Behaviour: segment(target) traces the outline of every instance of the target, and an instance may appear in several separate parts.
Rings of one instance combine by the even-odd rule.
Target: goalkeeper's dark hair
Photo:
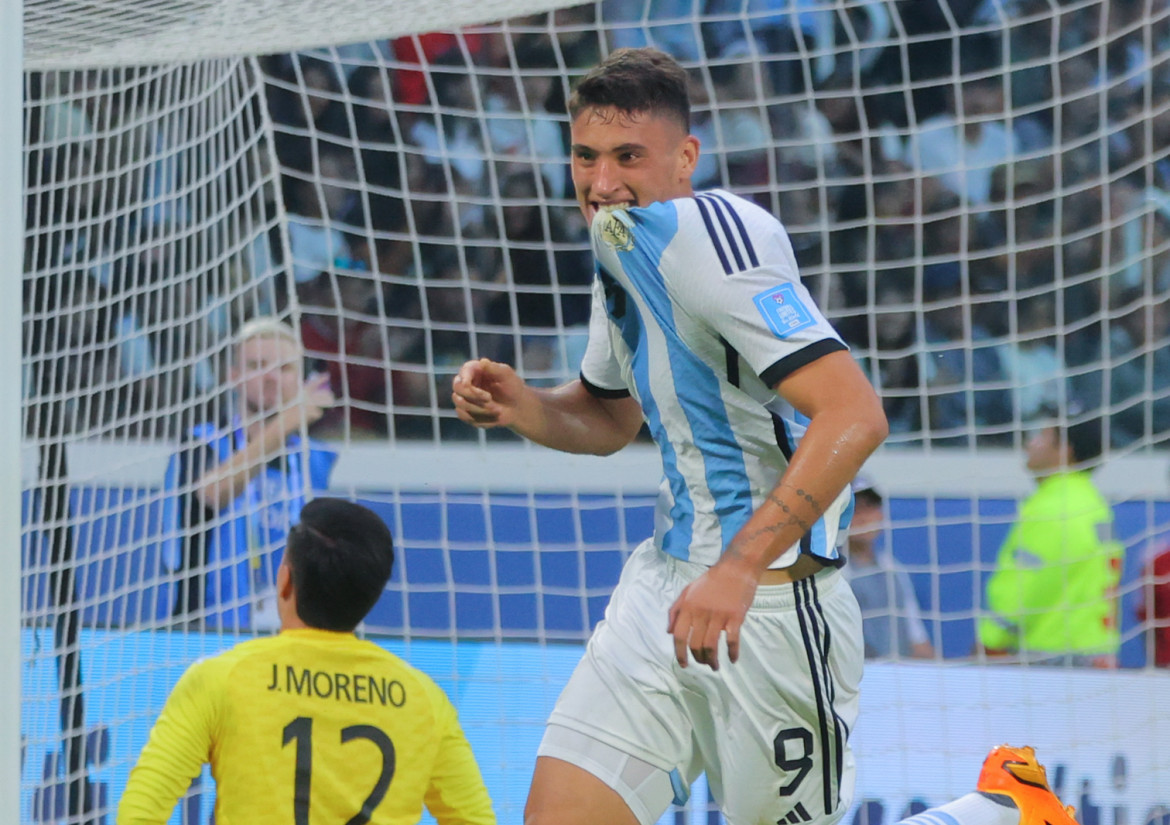
[[[673,118],[689,133],[690,127],[690,107],[688,75],[676,60],[665,52],[650,47],[617,49],[578,82],[568,102],[567,108],[571,120],[575,120],[584,109],[598,107],[612,107],[625,114],[638,114],[645,113]]]
[[[346,632],[354,630],[379,600],[392,573],[394,552],[391,532],[382,518],[365,506],[339,498],[316,498],[301,509],[299,521],[289,533],[285,555],[291,573],[298,617],[310,627],[331,631]]]
[[[1100,463],[1101,457],[1109,439],[1108,418],[1098,411],[1088,412],[1085,406],[1078,399],[1073,399],[1068,402],[1065,415],[1061,416],[1058,408],[1053,405],[1044,405],[1040,414],[1049,421],[1056,431],[1061,443],[1069,447],[1073,464],[1079,467],[1090,469]]]

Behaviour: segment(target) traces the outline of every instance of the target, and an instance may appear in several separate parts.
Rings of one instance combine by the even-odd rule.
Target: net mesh
[[[326,491],[363,500],[385,516],[401,546],[395,578],[364,628],[436,675],[457,701],[504,819],[518,817],[542,721],[591,626],[599,620],[625,554],[650,531],[659,462],[644,440],[614,460],[553,457],[502,432],[478,432],[456,421],[449,399],[451,376],[469,356],[505,360],[539,386],[575,378],[585,338],[592,265],[568,175],[565,102],[574,80],[613,48],[651,43],[674,54],[692,75],[693,129],[704,146],[695,185],[725,187],[752,199],[785,221],[807,284],[880,392],[893,432],[870,470],[886,497],[887,546],[909,574],[934,662],[969,663],[985,579],[1030,482],[1020,465],[1029,428],[1053,413],[1063,424],[1104,419],[1104,463],[1096,478],[1115,506],[1115,531],[1126,546],[1116,604],[1124,667],[1153,665],[1159,634],[1168,634],[1165,563],[1154,558],[1168,524],[1164,447],[1170,423],[1170,7],[1164,2],[1017,0],[601,2],[552,9],[552,2],[347,4],[80,4],[26,1],[24,408],[25,819],[82,821],[113,803],[169,684],[190,660],[262,629],[257,594],[271,578],[272,551],[305,496]],[[202,474],[252,437],[249,424],[284,414],[298,446],[259,454],[267,482],[229,514],[196,512]],[[261,361],[244,363],[233,341],[256,318],[281,319],[305,354],[282,352],[296,388],[263,390]],[[924,792],[907,772],[883,786],[884,800],[967,792],[970,778],[934,776]],[[1098,734],[1133,765],[1133,729],[1158,723],[1117,718]],[[1129,778],[1132,798],[1147,798],[1169,768],[1155,758]],[[910,677],[890,677],[888,720],[916,702]],[[989,691],[952,700],[955,714],[992,716]],[[328,385],[337,403],[310,405],[300,384]],[[954,736],[943,747],[958,762],[972,746]],[[1043,731],[1044,714],[1030,704],[1020,722]],[[1144,695],[1118,678],[1109,697]],[[1067,744],[1073,765],[1085,748],[1089,735]],[[233,550],[203,558],[203,541]],[[1049,698],[1040,676],[1022,686]]]

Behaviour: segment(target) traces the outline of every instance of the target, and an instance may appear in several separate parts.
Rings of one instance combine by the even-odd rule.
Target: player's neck
[[[311,628],[299,616],[294,602],[281,600],[277,605],[280,622],[280,631],[306,629]]]

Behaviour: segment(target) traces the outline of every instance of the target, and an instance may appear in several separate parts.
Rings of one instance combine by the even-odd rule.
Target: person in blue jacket
[[[288,532],[309,495],[326,491],[337,453],[300,435],[335,402],[327,373],[305,375],[303,350],[293,328],[274,318],[257,318],[244,325],[236,338],[230,379],[236,395],[236,408],[228,421],[204,421],[189,430],[180,449],[171,457],[164,484],[169,493],[164,502],[164,559],[176,577],[173,616],[193,627],[216,627],[227,630],[275,630],[278,625],[274,598],[275,572],[279,566]]]

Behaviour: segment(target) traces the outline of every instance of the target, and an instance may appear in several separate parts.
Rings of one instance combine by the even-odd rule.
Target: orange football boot
[[[1048,784],[1045,768],[1036,760],[1033,748],[1028,745],[1020,748],[1002,745],[993,749],[985,760],[975,788],[980,792],[1008,796],[1020,811],[1020,825],[1077,825],[1074,807],[1063,805]]]

